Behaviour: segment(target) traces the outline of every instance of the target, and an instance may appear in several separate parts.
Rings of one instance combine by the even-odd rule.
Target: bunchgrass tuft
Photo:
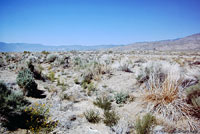
[[[85,112],[84,113],[85,118],[90,122],[93,123],[99,123],[101,119],[99,116],[99,113],[95,111],[92,109],[90,110],[89,110]]]
[[[92,103],[97,106],[98,106],[98,107],[103,109],[106,110],[110,110],[112,106],[111,103],[111,102],[108,97],[102,96],[104,97],[99,97],[96,99],[97,100]]]
[[[135,126],[136,134],[150,134],[150,129],[152,126],[153,125],[154,125],[156,121],[154,116],[150,115],[152,114],[146,113],[148,114],[144,115],[142,119],[139,117],[138,118],[136,121]]]
[[[111,127],[117,124],[120,118],[115,111],[110,110],[106,110],[105,112],[104,110],[104,118],[103,123],[104,121],[105,125]]]

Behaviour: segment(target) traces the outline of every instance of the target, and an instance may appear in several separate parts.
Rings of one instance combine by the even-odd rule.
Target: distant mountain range
[[[64,46],[66,45],[58,46],[48,46],[39,44],[35,44],[19,43],[8,43],[0,42],[0,52],[15,52],[32,51],[44,51],[42,50],[49,51],[68,51],[75,50],[79,51],[94,50],[108,49],[109,48],[115,47],[118,45],[102,45],[90,46],[74,45]]]
[[[76,50],[80,51],[91,50],[104,50],[123,51],[142,50],[163,50],[172,51],[170,50],[177,51],[196,50],[200,50],[200,33],[196,34],[195,34],[182,38],[181,38],[170,40],[155,41],[149,42],[140,42],[127,45],[104,45],[88,46],[76,45],[64,46],[66,45],[60,46],[49,46],[38,44],[17,43],[8,43],[0,42],[0,52],[14,52],[33,51],[44,51],[42,50],[49,51],[67,51]]]
[[[173,50],[174,51],[179,51],[196,50],[200,50],[200,33],[198,33],[182,38],[175,39],[169,40],[156,41],[148,42],[140,42],[127,45],[118,47],[112,48],[109,50],[124,51],[141,50],[160,50],[165,51],[163,50],[169,51]]]

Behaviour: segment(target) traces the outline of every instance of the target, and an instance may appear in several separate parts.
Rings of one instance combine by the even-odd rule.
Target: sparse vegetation
[[[6,93],[0,93],[0,133],[90,133],[125,133],[149,134],[162,130],[167,132],[175,130],[198,132],[200,124],[199,96],[200,56],[200,52],[184,52],[188,55],[181,55],[181,52],[145,51],[124,52],[116,51],[111,52],[102,50],[103,51],[81,51],[71,52],[67,51],[57,52],[32,52],[29,54],[14,52],[4,53],[0,53],[0,59],[4,60],[4,65],[0,71],[0,80],[4,80],[8,89]],[[55,60],[47,60],[50,56],[48,55],[56,55]],[[180,65],[173,59],[177,59],[185,63]],[[25,96],[19,91],[24,91]],[[34,94],[39,94],[35,98]],[[6,130],[15,130],[12,132]],[[131,74],[126,72],[132,71]],[[173,125],[173,129],[169,128]],[[140,116],[137,120],[138,114]]]
[[[99,112],[95,112],[97,111],[90,109],[92,110],[89,110],[85,112],[84,113],[85,118],[90,122],[93,123],[99,123],[101,119],[99,116]]]

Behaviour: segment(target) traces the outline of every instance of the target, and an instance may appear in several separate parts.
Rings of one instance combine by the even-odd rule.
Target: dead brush
[[[158,80],[152,75],[151,74],[150,79],[149,79],[145,90],[143,90],[142,95],[143,105],[144,103],[147,107],[147,111],[153,113],[162,115],[164,118],[175,122],[180,120],[181,119],[187,119],[190,131],[191,130],[197,130],[198,126],[198,125],[192,116],[196,112],[197,112],[191,105],[187,104],[186,99],[186,95],[181,85],[182,78],[180,76],[176,77],[178,76],[172,74],[168,74],[168,75],[164,81],[162,82]]]

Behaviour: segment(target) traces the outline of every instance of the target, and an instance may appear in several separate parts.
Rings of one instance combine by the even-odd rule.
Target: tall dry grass
[[[160,80],[157,75],[157,72],[154,71],[153,74],[151,71],[149,74],[149,78],[146,83],[145,89],[142,92],[142,103],[146,105],[147,111],[155,114],[158,115],[158,114],[162,116],[166,119],[170,121],[176,122],[183,119],[183,120],[186,119],[188,123],[187,127],[191,130],[196,130],[200,128],[200,123],[196,122],[196,121],[200,119],[194,119],[196,118],[191,115],[194,115],[197,111],[191,105],[187,104],[186,99],[187,97],[185,93],[184,88],[181,83],[184,81],[184,76],[178,67],[179,66],[172,66],[164,73],[166,74],[164,80]]]

